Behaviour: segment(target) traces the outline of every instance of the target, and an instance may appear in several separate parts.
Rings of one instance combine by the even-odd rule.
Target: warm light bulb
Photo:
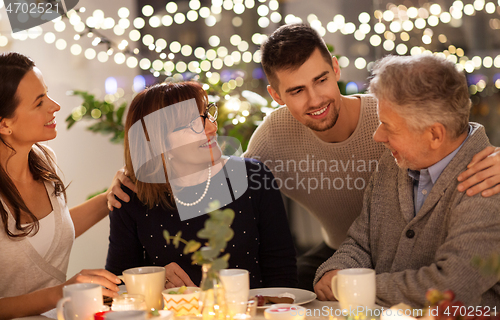
[[[124,7],[123,7],[118,10],[118,16],[123,19],[128,18],[128,17],[130,14],[130,12],[128,8]]]

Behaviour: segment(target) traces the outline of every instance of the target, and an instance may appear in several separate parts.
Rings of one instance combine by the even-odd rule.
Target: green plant
[[[191,259],[193,264],[203,265],[204,264],[211,264],[211,272],[215,272],[221,269],[227,268],[230,255],[231,254],[227,253],[220,257],[219,255],[224,252],[228,241],[233,238],[234,233],[230,226],[235,216],[234,211],[230,209],[218,210],[220,206],[218,200],[209,204],[208,213],[209,217],[205,222],[204,228],[197,232],[197,237],[208,240],[204,247],[201,247],[201,243],[195,240],[191,240],[187,241],[181,238],[183,232],[179,231],[175,236],[171,236],[167,230],[164,230],[164,237],[168,245],[172,240],[172,244],[177,248],[181,242],[185,245],[183,254],[187,254],[192,253]]]
[[[220,82],[214,85],[211,85],[207,91],[210,96],[215,97],[225,97],[229,96],[231,100],[245,106],[239,110],[230,110],[224,107],[228,101],[224,98],[218,101],[219,109],[219,115],[218,119],[219,129],[219,134],[233,137],[239,140],[242,146],[245,151],[252,134],[265,115],[264,109],[271,110],[271,103],[270,99],[266,99],[254,92],[247,91],[249,94],[259,98],[260,103],[250,102],[244,98],[239,90],[233,90],[226,92],[222,90],[222,85]],[[85,91],[75,91],[71,94],[83,97],[82,105],[73,109],[72,113],[66,118],[67,128],[69,129],[77,122],[83,120],[90,120],[96,122],[87,127],[88,130],[106,135],[112,134],[110,140],[112,143],[119,144],[123,143],[124,135],[123,115],[126,109],[127,103],[122,103],[118,109],[111,103],[96,99],[95,96]],[[232,123],[233,119],[241,119],[243,110],[248,112],[244,122]]]
[[[126,102],[122,103],[116,110],[114,104],[105,101],[97,100],[94,95],[87,93],[89,92],[75,90],[70,94],[82,97],[83,101],[81,105],[73,110],[71,114],[66,119],[68,129],[70,129],[75,123],[84,119],[98,121],[86,128],[94,132],[99,132],[103,134],[112,134],[110,140],[112,143],[121,144],[124,138],[124,132],[123,117],[127,104]]]

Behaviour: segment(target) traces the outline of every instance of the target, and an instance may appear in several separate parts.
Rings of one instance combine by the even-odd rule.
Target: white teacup
[[[123,276],[119,276],[125,283],[128,294],[140,294],[144,296],[147,309],[154,308],[158,310],[162,309],[162,290],[164,289],[165,279],[165,267],[154,267],[150,266],[148,267],[141,267],[128,269],[123,272]]]
[[[331,279],[331,286],[333,294],[340,303],[341,309],[355,309],[359,306],[369,309],[373,308],[375,305],[376,293],[375,274],[375,270],[364,268],[354,268],[341,270]]]
[[[220,278],[223,285],[224,286],[226,302],[228,309],[230,315],[233,316],[237,314],[243,314],[246,312],[248,300],[249,292],[249,271],[242,269],[222,269],[219,273]]]
[[[63,286],[63,298],[57,302],[57,314],[58,320],[63,320],[67,319],[72,320],[94,320],[94,314],[101,311],[101,307],[103,306],[102,289],[100,285],[91,283],[80,283]]]

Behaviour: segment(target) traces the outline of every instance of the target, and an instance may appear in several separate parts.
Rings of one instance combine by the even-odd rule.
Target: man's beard
[[[318,123],[312,120],[307,122],[306,125],[307,127],[314,131],[321,132],[327,131],[328,130],[334,127],[338,120],[339,115],[339,111],[335,106],[334,101],[330,101],[330,108],[329,113],[324,121],[320,123]]]
[[[416,169],[413,169],[411,164],[403,157],[399,157],[401,158],[401,161],[398,161],[395,157],[394,159],[399,168],[406,170],[407,169],[414,170]]]
[[[412,163],[400,153],[398,151],[398,156],[399,160],[395,157],[393,155],[393,158],[399,168],[406,170],[408,169],[412,170],[416,170],[416,171],[420,170],[417,166]],[[384,144],[386,148],[390,150],[392,152],[394,152],[395,151],[388,147]]]

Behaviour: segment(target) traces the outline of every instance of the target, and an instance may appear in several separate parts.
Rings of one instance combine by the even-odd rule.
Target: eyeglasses
[[[204,132],[205,128],[206,119],[213,123],[216,123],[217,118],[218,114],[218,108],[216,104],[214,103],[210,103],[207,107],[203,115],[200,115],[201,119],[201,123],[198,118],[195,119],[185,126],[179,127],[173,130],[173,132],[179,131],[184,129],[189,128],[194,132],[197,134]]]

